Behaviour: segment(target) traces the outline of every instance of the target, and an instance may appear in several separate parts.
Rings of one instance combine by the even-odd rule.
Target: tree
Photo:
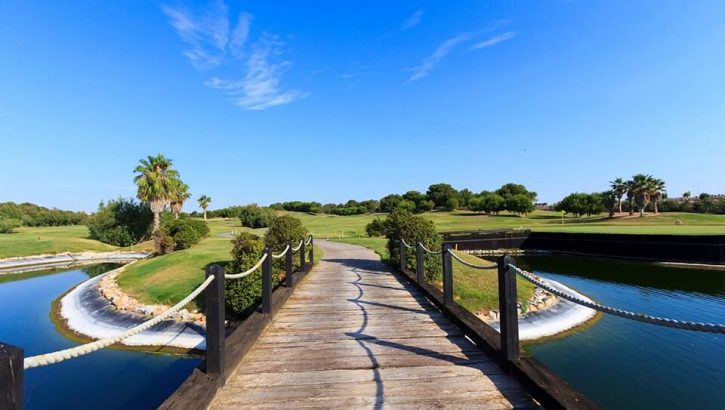
[[[555,209],[558,211],[562,211],[566,213],[570,213],[574,215],[578,218],[585,213],[587,208],[586,203],[587,202],[586,198],[587,194],[578,192],[570,194],[563,198],[560,202],[555,205]]]
[[[609,218],[613,217],[617,206],[619,206],[621,213],[621,197],[617,197],[617,194],[612,190],[601,192],[600,196],[602,197],[602,203],[604,207],[608,213]]]
[[[492,192],[485,192],[480,195],[480,204],[478,209],[474,209],[484,212],[488,214],[494,214],[498,215],[500,211],[504,210],[505,206],[505,201],[503,197],[496,193]]]
[[[516,195],[525,195],[529,198],[532,203],[536,201],[537,197],[537,193],[533,191],[529,191],[524,185],[520,184],[510,183],[505,184],[497,190],[495,192],[506,200],[507,199]]]
[[[179,181],[179,175],[177,171],[171,168],[173,160],[165,158],[161,153],[156,156],[149,156],[145,159],[141,159],[138,166],[134,170],[135,175],[134,180],[137,186],[137,195],[138,199],[149,204],[153,215],[153,232],[157,231],[160,226],[160,214],[171,201],[174,197]]]
[[[470,202],[474,197],[474,196],[473,192],[468,189],[464,189],[460,191],[459,190],[458,195],[459,205],[464,208],[469,208],[470,206]]]
[[[657,178],[650,178],[647,183],[647,188],[649,197],[653,204],[654,213],[658,215],[658,202],[661,200],[665,193],[665,184],[664,180]]]
[[[179,219],[179,215],[181,212],[184,204],[192,195],[188,192],[189,186],[179,180],[176,181],[174,192],[171,199],[170,206],[171,210],[174,215],[175,219]]]
[[[203,219],[207,221],[207,209],[209,205],[212,201],[210,197],[206,195],[201,195],[198,199],[197,201],[199,205],[199,207],[203,209]]]
[[[89,218],[86,223],[91,238],[117,246],[128,246],[133,245],[147,238],[153,217],[149,204],[136,202],[132,199],[118,198],[105,204],[101,202],[96,213]]]
[[[689,200],[691,197],[691,192],[689,191],[687,191],[682,194],[684,195],[682,195],[685,201],[685,202],[689,202]]]
[[[416,211],[418,213],[430,212],[431,211],[435,208],[435,204],[430,200],[422,200],[417,204]]]
[[[640,217],[644,217],[646,206],[650,203],[650,198],[652,182],[652,175],[638,174],[632,178],[630,189],[633,191],[633,197],[639,211]]]
[[[505,199],[505,206],[508,211],[525,216],[529,213],[534,211],[535,207],[531,198],[530,195],[522,194],[516,194]]]
[[[392,212],[403,199],[401,195],[395,194],[391,194],[384,197],[380,200],[380,211],[387,213]]]
[[[622,198],[627,191],[628,187],[627,183],[622,178],[618,178],[610,182],[610,186],[613,193],[616,198],[618,207],[618,212],[621,213],[622,211]]]
[[[447,208],[451,203],[452,198],[457,198],[458,194],[457,190],[449,184],[443,183],[436,184],[430,185],[426,193],[426,197],[434,203],[435,207],[442,207]]]
[[[271,223],[275,216],[273,209],[261,207],[256,204],[250,204],[240,208],[239,215],[241,225],[250,228],[255,229],[268,227]]]

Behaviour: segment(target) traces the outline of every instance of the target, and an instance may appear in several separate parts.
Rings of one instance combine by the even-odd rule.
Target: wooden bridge
[[[517,381],[503,372],[494,360],[466,338],[461,330],[449,320],[413,286],[394,274],[371,250],[351,245],[322,242],[325,258],[299,286],[215,396],[210,409],[243,408],[292,408],[315,407],[358,408],[406,407],[527,408],[537,406]]]

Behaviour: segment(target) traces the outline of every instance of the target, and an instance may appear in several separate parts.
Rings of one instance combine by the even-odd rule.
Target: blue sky
[[[666,179],[670,194],[725,191],[725,4],[721,1],[398,1],[340,1],[145,2],[101,1],[45,2],[26,0],[0,2],[0,200],[27,201],[64,208],[94,210],[99,200],[135,194],[131,173],[139,158],[160,152],[171,158],[194,194],[211,195],[214,207],[251,202],[266,203],[295,199],[328,202],[373,198],[443,182],[480,192],[514,180],[538,192],[540,200],[552,202],[573,191],[602,191],[610,179],[645,172]]]

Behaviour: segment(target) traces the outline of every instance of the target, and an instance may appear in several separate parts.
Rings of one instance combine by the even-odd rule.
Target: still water
[[[95,408],[114,409],[140,409],[155,408],[171,394],[199,363],[200,359],[191,357],[105,349],[88,355],[45,367],[30,369],[25,372],[25,409],[91,409]],[[50,319],[51,302],[59,296],[90,277],[112,269],[115,265],[104,264],[85,268],[78,268],[62,271],[50,271],[11,275],[0,275],[0,340],[24,348],[26,357],[55,351],[77,345],[60,334]]]
[[[526,350],[565,380],[605,409],[722,409],[725,402],[725,335],[720,335],[665,328],[604,314],[598,322],[572,335],[526,346]],[[598,302],[615,307],[670,318],[704,322],[725,323],[725,271],[687,269],[664,267],[646,263],[589,258],[546,256],[518,257],[519,264],[544,277],[556,280],[585,294]]]

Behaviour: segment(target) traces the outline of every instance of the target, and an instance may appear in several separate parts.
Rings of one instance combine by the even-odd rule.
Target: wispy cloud
[[[284,46],[275,35],[266,33],[248,47],[253,16],[245,12],[240,13],[236,18],[235,24],[231,25],[227,6],[223,1],[217,0],[197,12],[181,7],[162,6],[162,12],[168,16],[170,23],[186,46],[184,54],[196,68],[207,70],[223,69],[241,70],[244,78],[237,80],[229,80],[214,76],[205,82],[205,86],[222,91],[233,96],[235,104],[244,109],[251,110],[261,110],[289,103],[306,96],[298,90],[284,90],[280,85],[284,72],[292,64],[288,61],[279,61]]]
[[[304,97],[305,94],[297,90],[284,91],[280,89],[280,82],[281,76],[290,63],[286,61],[275,63],[271,62],[272,57],[279,53],[279,49],[282,45],[275,36],[265,35],[263,39],[253,47],[252,53],[246,61],[247,70],[245,76],[242,80],[227,80],[215,77],[206,82],[207,86],[224,91],[233,96],[236,105],[249,110],[261,110],[276,106],[283,105]]]
[[[418,9],[406,19],[401,29],[403,30],[407,30],[412,28],[418,25],[421,21],[423,14],[423,13],[422,9]]]
[[[475,44],[471,46],[471,49],[479,49],[484,48],[491,47],[498,44],[513,38],[518,34],[514,32],[505,32],[507,33],[500,34],[492,37],[484,41]]]
[[[428,75],[431,70],[456,47],[462,43],[463,43],[471,39],[471,33],[462,33],[441,43],[433,53],[424,58],[420,64],[410,69],[413,73],[406,82],[407,83],[413,82],[421,79]]]

